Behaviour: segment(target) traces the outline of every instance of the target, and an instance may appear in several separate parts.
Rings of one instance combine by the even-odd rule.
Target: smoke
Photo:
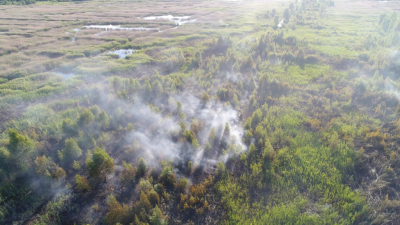
[[[111,89],[107,88],[108,84],[104,86],[90,90],[81,91],[78,95],[94,96],[92,103],[97,105],[111,116],[111,129],[116,129],[120,125],[126,127],[128,123],[132,123],[135,129],[126,133],[122,138],[122,143],[115,139],[107,151],[111,151],[116,164],[126,161],[132,163],[137,162],[140,157],[144,158],[150,167],[156,168],[160,166],[161,160],[170,161],[179,168],[186,167],[190,160],[194,166],[213,166],[220,160],[226,162],[229,158],[246,150],[246,146],[242,141],[244,132],[239,120],[239,113],[231,106],[222,104],[213,100],[205,104],[197,97],[186,92],[178,94],[171,94],[168,98],[161,96],[151,99],[152,105],[145,103],[143,93],[138,93],[131,101],[113,97]],[[181,125],[181,121],[185,126],[187,130],[191,130],[192,121],[202,124],[195,134],[200,147],[195,147],[185,139]],[[177,102],[182,103],[182,111],[185,116],[177,115]],[[134,151],[117,151],[125,146],[133,147]],[[223,134],[226,124],[229,124],[230,131],[228,136]],[[215,141],[210,141],[210,132],[214,131]],[[123,117],[118,114],[119,109],[123,112]],[[212,149],[206,149],[207,144],[211,145]],[[156,106],[160,110],[153,110]]]
[[[203,166],[207,164],[215,165],[220,158],[225,162],[233,155],[245,150],[245,146],[241,140],[244,132],[239,124],[238,113],[231,106],[224,106],[215,102],[204,104],[195,96],[189,94],[185,95],[176,95],[172,98],[182,103],[182,110],[187,116],[183,119],[173,114],[173,109],[168,113],[159,113],[152,111],[149,106],[140,101],[136,101],[128,110],[136,122],[134,130],[125,136],[125,141],[140,150],[138,154],[146,160],[149,165],[156,167],[159,165],[161,160],[171,161],[176,165],[187,165],[187,161],[192,161],[194,166]],[[194,147],[178,132],[183,132],[180,125],[181,121],[185,124],[187,130],[190,130],[191,124],[195,117],[201,124],[201,128],[196,134],[199,145],[198,149]],[[204,147],[208,143],[209,134],[213,128],[216,132],[216,143],[223,142],[227,142],[224,146],[221,144],[217,144],[211,153],[206,153]],[[230,133],[229,137],[224,137],[223,133],[226,122],[230,128]],[[170,103],[168,108],[172,108],[172,103]],[[226,151],[222,154],[222,147]]]
[[[396,87],[392,84],[393,82],[391,79],[390,81],[386,79],[385,82],[385,89],[387,93],[392,95],[396,97],[398,101],[399,100],[400,102],[400,93]]]
[[[387,94],[392,95],[400,101],[400,97],[399,86],[394,80],[398,78],[396,73],[398,72],[397,68],[399,64],[400,52],[397,50],[391,49],[386,53],[387,57],[388,65],[389,69],[386,69],[382,71],[376,73],[374,76],[375,81],[377,80],[379,81],[374,84],[378,83],[378,87],[381,86]]]
[[[239,80],[239,78],[237,74],[236,73],[226,72],[226,74],[225,78],[228,80],[233,83],[237,83]]]

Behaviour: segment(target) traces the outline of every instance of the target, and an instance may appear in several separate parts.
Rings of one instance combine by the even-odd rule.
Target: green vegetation
[[[393,2],[329,0],[308,0],[280,2],[256,0],[246,1],[112,1],[112,7],[101,1],[26,1],[0,1],[3,20],[0,29],[0,224],[308,224],[397,224],[399,219],[400,129],[400,34],[400,17]],[[143,19],[148,16],[191,16],[180,25],[166,19]],[[104,29],[87,28],[88,25],[104,25]],[[160,29],[156,30],[128,30],[139,27]]]

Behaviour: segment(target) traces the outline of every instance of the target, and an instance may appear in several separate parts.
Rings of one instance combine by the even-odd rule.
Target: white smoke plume
[[[243,130],[239,123],[238,114],[231,106],[223,106],[215,101],[204,105],[199,99],[192,95],[177,95],[173,98],[181,102],[183,111],[186,115],[186,118],[182,120],[188,130],[193,119],[195,118],[202,123],[202,127],[197,134],[197,138],[200,145],[199,149],[194,149],[184,138],[180,140],[173,140],[177,133],[181,130],[180,123],[181,119],[177,116],[172,116],[169,114],[164,116],[160,113],[153,112],[149,107],[141,102],[136,102],[129,108],[129,112],[137,122],[134,131],[125,136],[125,141],[132,144],[139,143],[140,147],[139,155],[144,158],[151,165],[156,166],[160,164],[160,160],[171,160],[174,164],[185,163],[192,161],[195,166],[202,165],[206,163],[214,165],[220,159],[226,162],[229,157],[242,151],[246,148],[242,142]],[[214,149],[217,154],[205,154],[204,146],[207,142],[211,129],[215,128],[216,134],[216,139],[220,140],[226,123],[228,123],[230,128],[230,135],[227,141],[227,146],[234,145],[234,152],[227,151],[223,154],[220,154],[221,149]]]

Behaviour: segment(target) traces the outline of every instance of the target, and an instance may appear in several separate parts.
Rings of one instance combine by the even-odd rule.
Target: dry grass
[[[91,1],[78,4],[74,3],[57,3],[51,4],[40,2],[39,4],[24,6],[6,6],[1,9],[0,20],[0,50],[8,55],[0,58],[1,76],[6,76],[17,69],[22,69],[31,73],[38,73],[54,68],[43,66],[45,62],[54,59],[38,54],[43,51],[81,52],[87,48],[93,48],[108,43],[116,38],[127,39],[134,45],[144,45],[156,42],[171,41],[170,39],[195,33],[199,33],[203,30],[209,32],[209,29],[220,29],[220,21],[221,17],[231,22],[240,12],[240,7],[231,7],[245,4],[242,2],[231,2],[221,1],[217,2],[203,1],[192,1],[164,2],[155,1],[143,2],[120,1],[112,4],[105,2]],[[84,25],[90,24],[119,25],[129,27],[141,27],[158,28],[164,32],[144,31],[107,31],[95,29],[82,29]],[[156,15],[169,15],[181,16],[191,15],[196,22],[174,29],[175,25],[172,21],[164,20],[144,20],[142,17]],[[74,31],[74,28],[80,28],[79,32]],[[76,41],[71,41],[75,35]]]
[[[195,34],[208,35],[215,33],[224,34],[235,34],[243,32],[247,35],[257,32],[258,27],[263,26],[257,19],[256,14],[274,8],[278,9],[278,15],[285,6],[283,2],[278,0],[236,1],[205,1],[119,1],[114,3],[95,1],[85,1],[78,4],[73,2],[59,3],[40,2],[34,5],[22,6],[11,5],[0,8],[0,52],[9,55],[0,57],[0,76],[6,76],[17,69],[22,69],[32,74],[54,69],[62,62],[72,61],[64,56],[55,60],[47,56],[39,55],[43,51],[62,51],[67,53],[82,52],[86,49],[105,49],[99,46],[126,38],[132,46],[150,46],[155,43],[159,43],[159,45],[174,44],[177,38]],[[392,3],[368,2],[357,1],[353,2],[338,0],[335,8],[331,8],[333,15],[342,13],[336,8],[350,10],[354,13],[367,8],[375,8],[377,13],[397,7]],[[163,32],[147,31],[107,31],[96,29],[82,29],[84,25],[101,25],[113,24],[128,27],[141,27],[158,28]],[[184,16],[190,15],[196,21],[174,29],[174,22],[166,20],[143,20],[145,16],[169,15]],[[76,37],[76,41],[72,42],[72,37]],[[368,12],[376,13],[372,9]],[[78,32],[73,30],[79,28]]]
[[[55,3],[51,4],[43,2],[34,5],[22,6],[8,6],[1,8],[0,21],[0,51],[8,55],[0,58],[0,75],[6,77],[18,68],[31,73],[37,73],[55,69],[60,63],[70,61],[64,57],[55,60],[40,53],[46,51],[82,52],[88,48],[96,48],[117,39],[128,39],[130,44],[135,46],[144,45],[148,46],[152,43],[171,42],[174,38],[196,34],[209,33],[221,30],[221,20],[225,23],[234,23],[239,18],[244,19],[241,15],[245,11],[251,12],[267,5],[277,4],[279,1],[259,1],[255,2],[241,1],[234,2],[224,1],[180,1],[172,2],[151,1],[142,2],[120,1],[112,4],[105,2],[92,1],[79,3]],[[96,29],[82,29],[86,25],[96,25],[101,24],[106,25],[110,24],[131,27],[141,27],[158,28],[164,32],[146,31],[107,31]],[[169,15],[184,16],[190,15],[196,22],[175,28],[174,22],[166,20],[144,20],[143,17],[150,16]],[[71,41],[75,35],[76,41]],[[75,28],[81,29],[76,33]],[[231,27],[227,31],[231,31]]]

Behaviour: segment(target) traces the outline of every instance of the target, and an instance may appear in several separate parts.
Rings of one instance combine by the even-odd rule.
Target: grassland
[[[261,0],[241,1],[165,1],[148,0],[142,1],[89,1],[57,2],[41,1],[27,5],[0,5],[0,223],[5,224],[330,224],[396,224],[399,218],[400,130],[399,68],[400,20],[396,2],[328,0],[274,1]],[[161,15],[190,16],[190,21],[181,26],[170,20],[151,20],[144,17]],[[135,51],[123,58],[108,52],[122,49]],[[91,25],[105,25],[108,29],[87,29]],[[139,27],[152,29],[131,30]]]

